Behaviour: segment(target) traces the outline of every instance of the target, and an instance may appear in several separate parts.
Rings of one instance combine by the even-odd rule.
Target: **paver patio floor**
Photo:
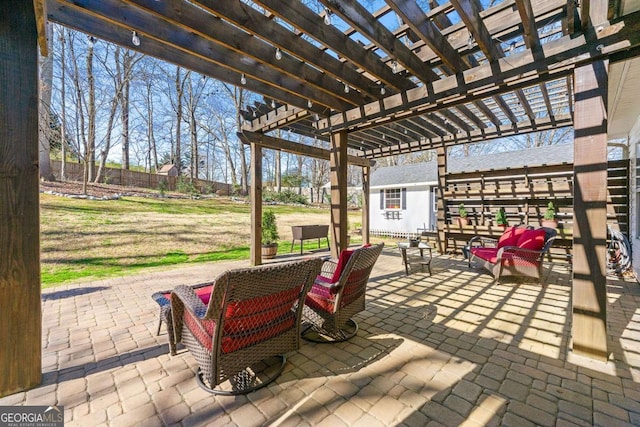
[[[556,265],[545,271],[547,284],[507,282],[495,285],[485,271],[469,268],[460,257],[434,256],[431,275],[417,271],[406,277],[397,250],[388,247],[379,259],[369,284],[366,311],[355,317],[361,327],[355,339],[334,345],[303,342],[300,351],[289,354],[284,373],[271,385],[247,396],[217,397],[202,391],[195,382],[195,361],[185,349],[172,357],[168,352],[166,332],[156,337],[158,307],[149,296],[155,291],[207,281],[223,269],[247,263],[212,264],[59,287],[43,291],[43,384],[37,388],[0,399],[0,405],[64,405],[66,426],[192,425],[375,426],[403,425],[416,426],[499,426],[640,425],[640,284],[610,278],[608,288],[608,317],[610,361],[606,364],[570,354],[570,274],[566,266]]]

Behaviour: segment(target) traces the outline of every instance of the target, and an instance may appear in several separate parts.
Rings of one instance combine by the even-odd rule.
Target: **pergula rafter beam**
[[[545,44],[543,48],[544,59],[536,61],[531,50],[527,49],[496,61],[488,63],[442,79],[430,85],[413,89],[342,113],[335,114],[319,123],[320,130],[358,129],[370,126],[374,120],[393,121],[452,105],[468,102],[475,99],[529,86],[568,75],[577,64],[592,62],[611,53],[640,46],[640,12],[634,12],[620,20],[600,23],[601,30],[594,35],[594,42],[588,42],[584,34],[563,37]]]
[[[325,160],[329,160],[330,150],[293,142],[280,138],[278,138],[254,132],[243,131],[237,133],[238,138],[245,144],[249,144],[254,143],[263,147],[292,153],[321,159]],[[374,161],[359,156],[348,155],[347,158],[348,163],[364,167],[370,167],[374,165]]]

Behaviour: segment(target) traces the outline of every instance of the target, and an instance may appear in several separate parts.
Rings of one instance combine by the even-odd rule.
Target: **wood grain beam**
[[[467,134],[450,135],[428,138],[394,146],[381,147],[370,150],[365,150],[362,152],[363,156],[371,159],[393,155],[402,154],[418,151],[428,150],[443,146],[448,147],[463,144],[487,141],[498,138],[565,127],[573,125],[573,117],[569,115],[564,115],[553,118],[548,117],[535,120],[535,123],[528,120],[521,121],[513,125],[502,125],[497,128],[490,128],[474,131]]]
[[[0,105],[0,254],[0,290],[2,294],[2,306],[0,313],[0,398],[38,386],[42,378],[42,313],[41,309],[39,204],[38,83],[38,33],[33,1],[10,2],[0,2],[0,50],[2,57],[0,61]]]
[[[344,128],[355,129],[368,126],[374,121],[395,121],[428,111],[436,110],[444,106],[464,103],[563,77],[569,74],[576,65],[588,63],[607,56],[621,50],[631,49],[640,46],[640,12],[634,12],[610,23],[602,22],[602,31],[596,33],[594,42],[587,42],[584,34],[565,36],[547,43],[543,47],[544,58],[534,62],[532,52],[527,48],[503,58],[442,79],[438,82],[387,97],[383,101],[370,103],[364,106],[341,113],[332,115],[329,119],[320,121],[319,127],[322,132],[329,128],[329,121],[333,130]],[[594,48],[601,44],[601,51]]]
[[[441,33],[437,27],[428,17],[417,4],[415,0],[386,0],[386,2],[401,18],[431,49],[442,61],[446,66],[456,71],[463,69],[467,67],[457,51]]]
[[[100,17],[111,24],[117,25],[126,22],[131,28],[137,30],[141,38],[155,38],[180,49],[185,50],[240,73],[269,85],[276,85],[286,91],[303,97],[307,99],[315,99],[317,103],[334,109],[341,110],[348,108],[351,104],[323,92],[314,91],[305,81],[286,74],[281,71],[238,52],[216,43],[211,36],[205,37],[195,29],[172,22],[161,15],[125,2],[121,0],[74,0],[66,3]],[[185,14],[192,12],[186,18],[192,25],[194,20],[192,8],[186,7],[182,10]],[[238,79],[235,85],[240,84]]]
[[[203,37],[233,51],[237,54],[248,57],[286,74],[290,78],[301,80],[313,88],[352,105],[362,104],[365,100],[372,101],[371,97],[364,98],[357,90],[345,93],[341,84],[335,79],[301,61],[297,58],[285,53],[280,60],[276,59],[274,46],[212,15],[204,19],[202,8],[187,2],[159,2],[155,0],[125,0],[126,2],[151,12],[156,16],[166,20],[173,25],[188,30],[193,30]],[[309,98],[316,103],[320,101],[314,98]]]
[[[40,56],[47,57],[49,53],[48,46],[48,40],[46,28],[47,24],[46,15],[46,5],[45,0],[33,0],[34,10],[38,35],[38,44],[40,48]]]
[[[153,56],[174,64],[183,66],[199,73],[236,86],[241,79],[241,73],[219,65],[203,57],[190,54],[189,50],[179,49],[160,40],[152,38],[148,38],[138,47],[131,45],[131,27],[106,22],[98,16],[91,14],[60,1],[54,0],[47,0],[48,19],[61,24],[142,53],[148,55]],[[267,84],[260,81],[251,79],[246,82],[245,88],[254,92],[268,95],[285,103],[307,109],[307,99],[284,91],[279,87]],[[316,109],[321,112],[325,110],[317,105]]]
[[[534,15],[530,0],[516,0],[516,5],[521,19],[524,32],[523,37],[528,48],[533,52],[537,52],[541,51],[541,46],[535,21],[535,15]]]
[[[257,144],[263,147],[275,150],[283,151],[299,155],[326,160],[330,160],[330,150],[294,142],[280,138],[269,136],[254,132],[247,131],[237,132],[238,138],[245,144]],[[359,166],[365,166],[370,167],[376,163],[368,159],[351,155],[347,155],[347,163]]]
[[[382,25],[356,0],[318,0],[323,4],[332,10],[370,40],[383,51],[393,58],[412,74],[425,83],[438,79],[437,74],[427,65],[416,57],[417,56],[390,31]]]
[[[292,37],[292,32],[280,25],[275,25],[272,19],[240,1],[199,0],[194,2],[214,14],[223,18],[249,33],[269,42],[301,60],[316,67],[336,79],[340,79],[367,96],[373,98],[379,98],[379,94],[373,90],[372,81],[361,74],[354,67],[335,58],[301,37]]]
[[[491,34],[487,29],[480,15],[481,10],[478,4],[475,0],[451,0],[451,3],[456,10],[461,19],[474,38],[475,42],[488,57],[495,58],[499,58],[499,52],[493,39]]]
[[[377,55],[372,55],[370,51],[366,50],[359,44],[345,35],[332,25],[320,25],[322,18],[300,2],[287,2],[284,8],[281,0],[257,0],[256,3],[264,7],[299,30],[327,46],[333,51],[357,65],[387,86],[399,90],[405,90],[415,87],[414,83],[400,75],[393,73],[392,69],[382,62]]]

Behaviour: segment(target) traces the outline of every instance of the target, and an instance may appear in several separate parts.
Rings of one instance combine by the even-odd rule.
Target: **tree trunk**
[[[51,126],[50,128],[51,118],[51,100],[53,80],[53,54],[51,51],[47,57],[40,56],[40,89],[39,128],[39,152],[40,178],[49,181],[54,181],[55,177],[52,172],[50,156]],[[46,23],[46,27],[47,39],[51,39],[52,31],[51,24]]]
[[[88,86],[88,96],[89,98],[87,107],[88,111],[88,127],[87,144],[85,152],[85,161],[88,165],[85,169],[86,174],[83,189],[86,193],[86,183],[92,180],[95,168],[95,152],[96,130],[96,114],[95,91],[95,81],[93,69],[94,45],[94,40],[92,36],[90,39],[87,51],[86,66]]]

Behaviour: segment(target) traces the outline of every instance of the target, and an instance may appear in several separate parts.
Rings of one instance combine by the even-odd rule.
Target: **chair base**
[[[253,366],[248,367],[234,375],[233,377],[213,388],[207,386],[203,378],[200,368],[198,368],[196,378],[197,383],[203,390],[216,395],[230,396],[246,394],[255,391],[268,385],[276,379],[282,372],[286,363],[286,358],[283,354],[269,358]]]
[[[347,341],[357,334],[358,330],[358,324],[353,319],[349,319],[346,323],[346,327],[333,332],[328,331],[315,325],[311,325],[307,329],[303,331],[301,336],[304,340],[319,343],[333,343]]]

